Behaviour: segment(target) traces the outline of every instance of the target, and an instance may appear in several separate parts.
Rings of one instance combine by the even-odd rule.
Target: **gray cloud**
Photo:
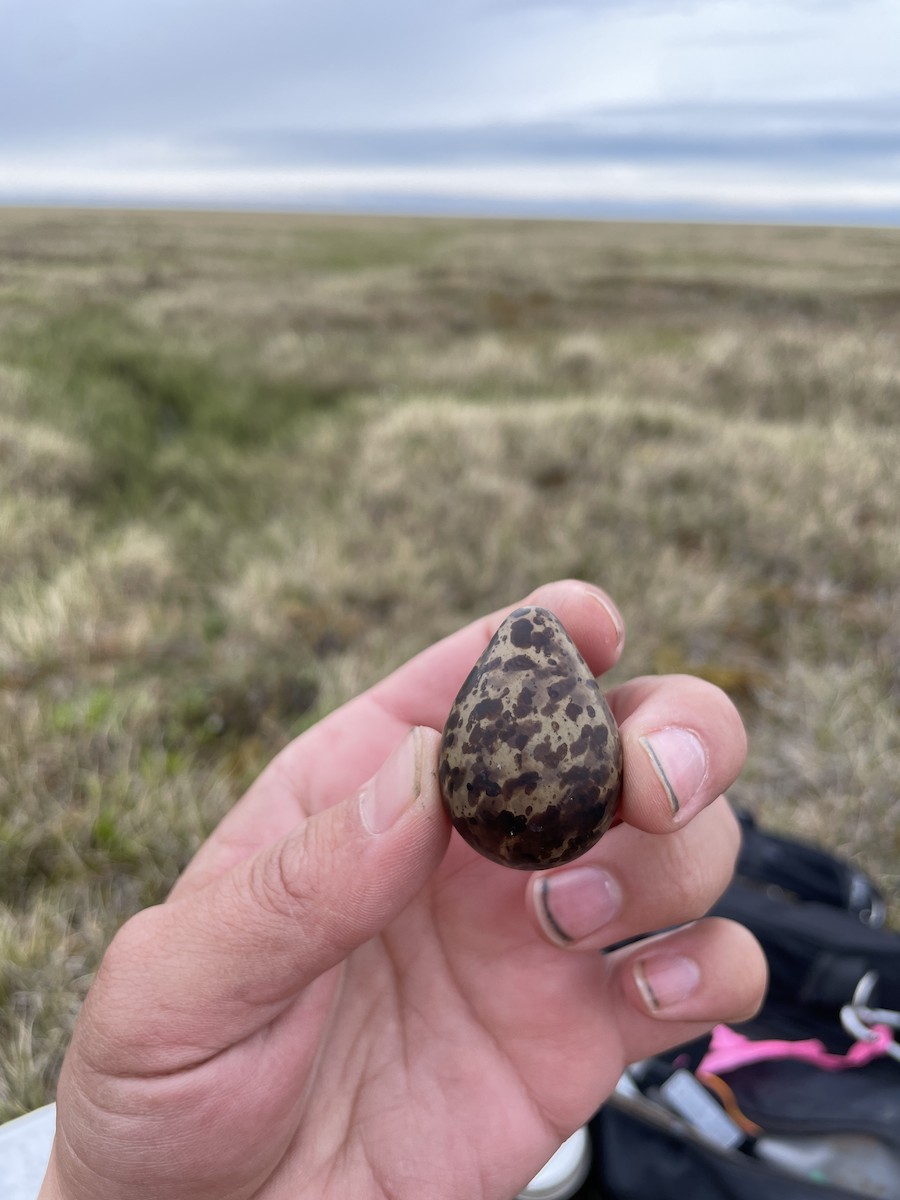
[[[240,161],[259,166],[308,166],[551,163],[731,161],[766,164],[874,163],[886,158],[900,163],[900,98],[888,97],[854,104],[809,103],[788,105],[652,106],[599,111],[528,123],[494,122],[477,125],[342,129],[257,128],[211,134],[197,151],[220,161]]]
[[[548,0],[450,0],[434,6],[415,0],[84,0],[0,0],[0,196],[24,195],[25,179],[62,178],[73,165],[97,180],[113,171],[226,169],[235,172],[441,168],[635,169],[648,189],[682,171],[687,182],[720,176],[739,193],[738,171],[775,189],[779,179],[857,182],[860,188],[900,180],[900,99],[894,62],[900,16],[894,0]]]

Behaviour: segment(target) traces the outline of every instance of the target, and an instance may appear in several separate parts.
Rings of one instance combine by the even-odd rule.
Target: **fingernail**
[[[667,794],[673,813],[677,813],[688,804],[698,790],[706,775],[707,761],[705,749],[697,736],[688,730],[673,727],[660,730],[639,740]]]
[[[540,924],[548,939],[558,945],[567,945],[581,940],[605,926],[621,911],[622,895],[618,882],[603,868],[583,866],[543,876],[536,889],[536,910]]]
[[[660,954],[636,961],[633,970],[635,983],[649,1011],[654,1013],[685,1000],[696,990],[701,978],[699,966],[693,959],[678,954]]]
[[[621,649],[625,639],[625,629],[623,619],[616,608],[605,594],[593,588],[588,588],[588,593],[605,612],[615,628],[617,648]]]
[[[421,738],[419,729],[414,727],[385,762],[375,776],[364,785],[359,794],[360,819],[370,834],[375,835],[383,833],[390,829],[415,802],[421,792]]]

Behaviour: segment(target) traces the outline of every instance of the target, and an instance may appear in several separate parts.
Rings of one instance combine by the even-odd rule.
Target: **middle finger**
[[[724,797],[719,798],[681,829],[669,834],[650,834],[622,822],[609,831],[593,850],[577,862],[530,877],[525,900],[532,919],[543,937],[555,945],[579,951],[599,949],[703,916],[726,888],[732,876],[740,842],[739,827]]]

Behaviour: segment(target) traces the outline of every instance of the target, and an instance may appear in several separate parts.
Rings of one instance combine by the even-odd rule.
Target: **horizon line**
[[[409,197],[404,204],[397,195],[328,204],[298,201],[265,201],[230,198],[199,197],[194,201],[175,197],[81,194],[59,195],[33,194],[13,195],[0,193],[0,209],[10,211],[122,212],[255,215],[401,219],[592,223],[624,224],[721,225],[732,227],[870,229],[889,231],[900,229],[900,210],[862,207],[776,206],[767,209],[698,203],[668,204],[663,201],[604,202],[600,201],[558,202],[482,198],[468,202],[463,198]]]

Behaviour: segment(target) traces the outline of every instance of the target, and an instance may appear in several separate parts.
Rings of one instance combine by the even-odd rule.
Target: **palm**
[[[371,1195],[370,1184],[397,1177],[396,1146],[405,1142],[419,1150],[403,1167],[422,1195],[438,1194],[438,1183],[451,1195],[479,1196],[493,1191],[484,1174],[485,1146],[493,1148],[488,1170],[509,1181],[509,1193],[538,1170],[564,1135],[587,1117],[613,1083],[622,1063],[614,1032],[602,1029],[597,977],[603,966],[598,956],[568,956],[538,942],[524,915],[523,878],[471,859],[463,847],[454,848],[432,885],[381,937],[361,948],[350,960],[336,1006],[326,1023],[330,1032],[314,1109],[303,1115],[294,1154],[308,1171],[313,1147],[332,1146],[342,1130],[352,1131],[342,1147],[345,1177],[333,1180],[333,1195]]]
[[[406,1165],[424,1195],[437,1194],[439,1181],[451,1196],[490,1194],[483,1171],[485,1145],[494,1149],[489,1169],[510,1180],[509,1190],[536,1173],[563,1136],[588,1116],[614,1081],[622,1062],[612,1032],[601,1029],[597,976],[602,964],[598,957],[567,956],[539,943],[526,920],[522,892],[525,881],[488,864],[446,862],[434,884],[383,936],[356,953],[350,965],[330,1043],[334,1067],[328,1085],[349,1090],[354,1099],[353,1119],[340,1127],[352,1130],[357,1143],[348,1147],[351,1166],[396,1181],[397,1162],[392,1148],[404,1140],[420,1149],[415,1161]],[[333,1190],[336,1196],[370,1193],[345,1180]],[[300,1152],[304,1155],[322,1136],[314,1121]],[[347,1050],[359,1066],[351,1081],[346,1076]],[[338,1099],[341,1122],[347,1112]],[[360,1046],[360,1030],[368,1031]]]

